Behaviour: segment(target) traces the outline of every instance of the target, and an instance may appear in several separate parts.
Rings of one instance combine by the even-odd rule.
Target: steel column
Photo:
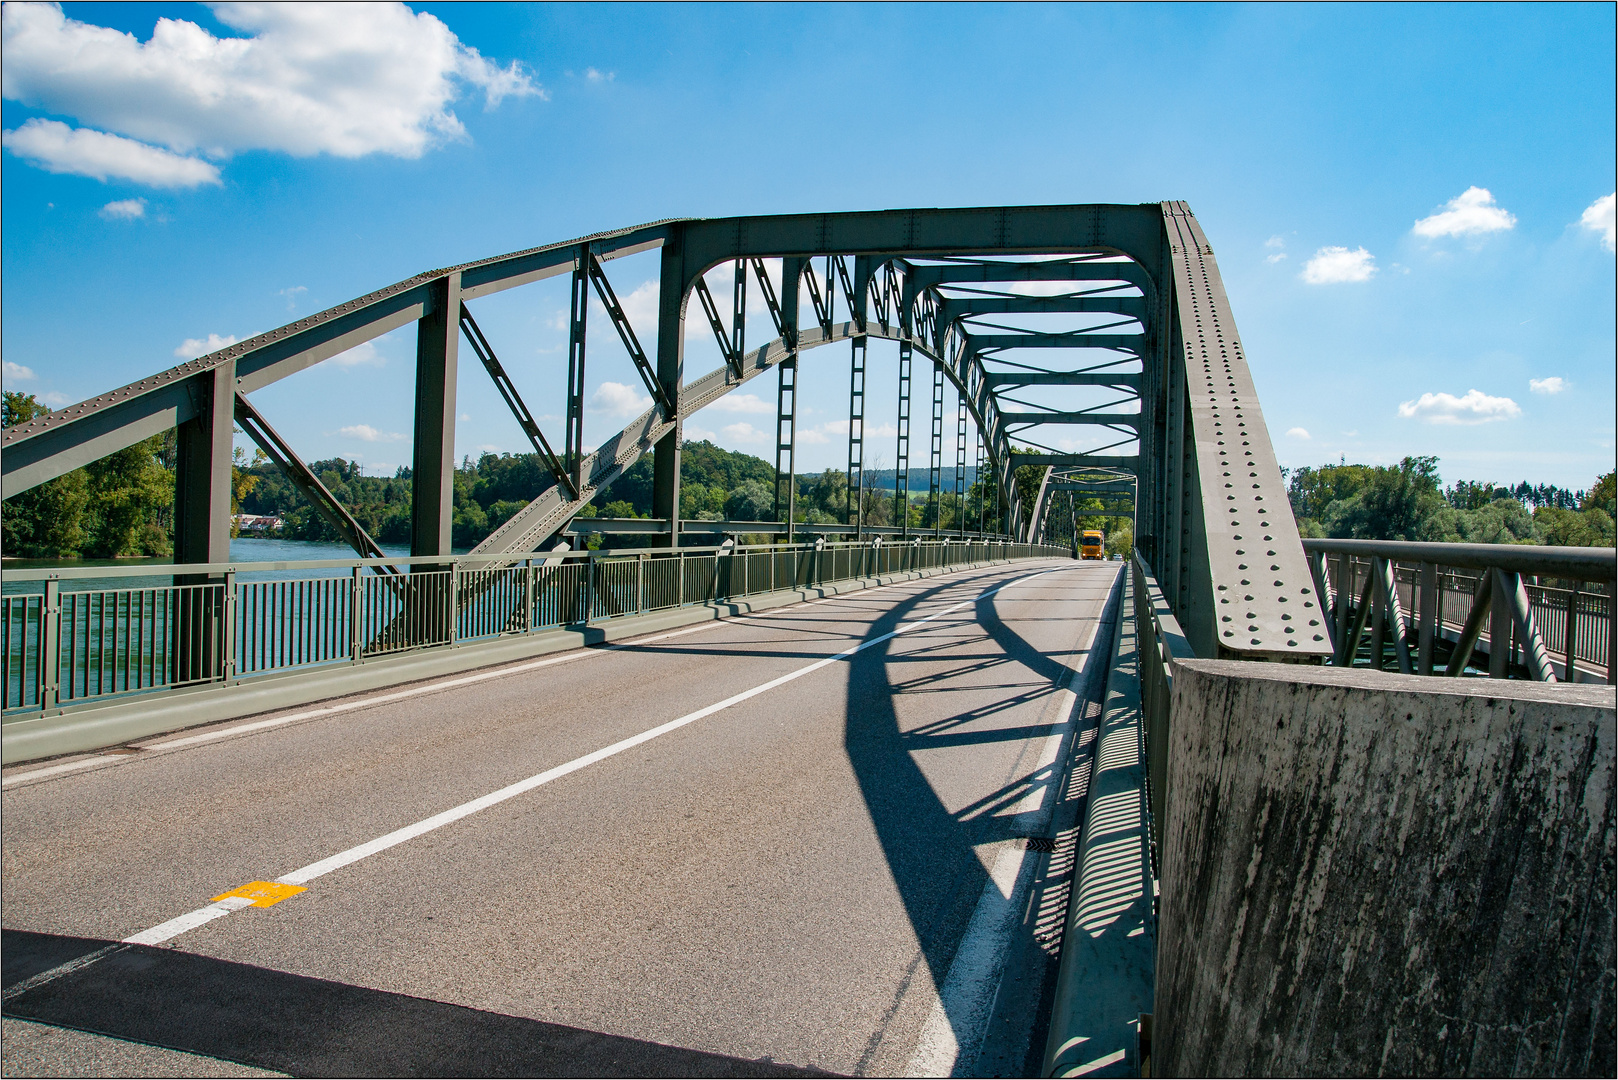
[[[687,278],[682,228],[677,228],[662,249],[657,357],[657,376],[673,408],[669,418],[674,428],[655,443],[653,467],[653,516],[669,521],[669,547],[678,547],[680,535],[680,463],[683,428],[679,414],[679,403],[683,388],[684,327],[687,298],[683,285]]]
[[[228,562],[230,554],[234,396],[234,363],[227,361],[200,374],[192,383],[196,409],[194,416],[178,426],[174,542],[174,558],[177,563]],[[176,681],[192,682],[216,679],[222,670],[225,609],[221,597],[203,585],[220,579],[195,575],[176,576],[174,584],[196,586],[176,593],[179,610],[170,630]],[[71,664],[65,677],[74,678]]]
[[[430,308],[418,324],[416,387],[412,484],[412,556],[449,555],[452,547],[453,487],[455,440],[457,368],[461,298],[459,272],[452,272],[432,284]]]
[[[585,484],[582,473],[583,449],[583,421],[590,252],[586,246],[580,250],[571,285],[569,348],[565,422],[566,426],[565,458],[574,493],[580,492]]]

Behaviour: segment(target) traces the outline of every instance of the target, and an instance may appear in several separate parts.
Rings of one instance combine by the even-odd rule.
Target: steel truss
[[[944,384],[956,390],[956,529],[1037,535],[1075,471],[1110,470],[1131,480],[1137,541],[1197,654],[1319,660],[1331,654],[1327,635],[1314,633],[1312,583],[1211,247],[1185,203],[1013,207],[665,220],[426,273],[3,432],[4,494],[13,495],[169,428],[179,428],[176,560],[217,563],[228,557],[230,431],[238,398],[411,322],[418,326],[412,548],[416,556],[449,555],[458,343],[464,334],[551,475],[552,483],[476,548],[478,553],[522,555],[560,535],[578,511],[644,454],[653,454],[654,512],[678,546],[681,426],[694,413],[773,368],[779,368],[776,513],[791,525],[800,360],[815,349],[847,340],[850,351],[849,521],[857,534],[863,523],[865,358],[871,337],[898,342],[902,360],[900,498],[908,498],[910,363],[933,367],[928,499],[935,533],[941,529]],[[564,273],[573,278],[563,454],[555,454],[471,313],[478,298]],[[583,408],[587,300],[594,290],[653,400],[650,409],[590,453],[584,451]],[[612,260],[656,248],[661,253],[657,337],[643,346],[607,279]],[[684,324],[693,294],[719,345],[724,365],[688,382],[684,377]],[[979,445],[979,475],[993,490],[969,522],[965,486],[969,419]],[[746,303],[752,277],[769,314],[771,338],[748,350]],[[1021,466],[1042,466],[1042,499],[1027,513],[1014,478]],[[723,312],[704,277],[724,265],[732,269],[732,305]],[[277,460],[296,473],[296,456],[281,442]],[[780,266],[779,294],[768,271]]]

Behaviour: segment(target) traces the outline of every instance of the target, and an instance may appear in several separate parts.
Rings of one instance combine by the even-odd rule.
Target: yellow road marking
[[[287,898],[307,890],[306,887],[275,882],[255,881],[213,898],[212,902],[216,902],[232,897],[241,897],[253,900],[252,906],[269,907]]]

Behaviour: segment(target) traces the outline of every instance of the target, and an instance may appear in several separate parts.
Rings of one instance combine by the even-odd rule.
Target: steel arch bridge
[[[550,484],[474,550],[476,554],[530,553],[557,535],[583,507],[646,453],[654,455],[654,510],[673,546],[679,543],[681,428],[694,413],[773,370],[776,374],[777,514],[791,536],[799,365],[807,353],[846,341],[849,358],[849,525],[863,532],[865,373],[869,339],[896,341],[899,354],[898,499],[909,485],[912,401],[930,404],[926,460],[934,520],[946,469],[960,494],[970,451],[999,492],[999,529],[1033,540],[1060,494],[1123,496],[1134,506],[1137,549],[1155,572],[1197,655],[1320,662],[1331,653],[1308,568],[1212,248],[1184,201],[1145,204],[923,209],[658,221],[425,273],[3,432],[1,468],[7,498],[170,428],[179,429],[174,559],[178,564],[228,561],[233,424],[240,424],[362,555],[381,552],[250,401],[251,392],[410,323],[417,325],[413,474],[412,555],[450,554],[456,384],[462,336],[498,388],[550,474]],[[553,447],[473,314],[481,297],[560,275],[572,280],[565,434]],[[652,408],[589,452],[583,438],[585,360],[592,330],[620,340],[652,398]],[[639,337],[612,288],[606,268],[614,259],[655,249],[661,253],[656,339]],[[684,379],[687,318],[711,325],[725,363],[705,376]],[[1037,496],[1025,507],[1015,474],[1040,465]],[[1074,407],[1063,393],[1071,387],[1098,388],[1109,401]],[[728,267],[733,296],[723,306],[707,282]],[[587,324],[592,292],[609,316],[610,330]],[[769,320],[748,317],[747,292],[761,290]],[[953,416],[945,408],[946,386],[955,392]]]

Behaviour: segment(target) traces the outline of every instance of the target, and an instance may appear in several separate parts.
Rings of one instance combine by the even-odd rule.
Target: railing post
[[[233,685],[237,682],[236,615],[237,608],[236,575],[234,571],[226,571],[222,585],[223,593],[220,652],[222,660],[222,675],[225,685]]]
[[[684,603],[685,561],[686,555],[682,550],[675,558],[677,585],[676,607],[682,607]]]
[[[362,578],[363,568],[355,565],[351,572],[350,625],[351,663],[358,664],[361,660],[363,649],[363,582]]]
[[[1571,683],[1576,682],[1576,665],[1577,661],[1576,640],[1577,613],[1581,582],[1575,579],[1568,596],[1565,622],[1564,651],[1565,674],[1564,681]]]
[[[587,628],[591,619],[593,602],[595,552],[587,552],[585,558],[582,562],[582,578],[580,583],[581,613],[581,624]]]
[[[636,571],[636,614],[642,614],[645,610],[645,565],[646,555],[643,551],[637,554]]]
[[[453,647],[459,645],[458,606],[459,587],[461,579],[461,570],[458,564],[451,564],[449,568],[448,585],[444,602],[445,635],[447,643]]]
[[[1512,643],[1512,613],[1510,600],[1515,590],[1514,576],[1497,568],[1491,570],[1493,599],[1490,611],[1490,638],[1489,673],[1491,678],[1508,678]]]
[[[40,706],[43,714],[60,708],[60,656],[61,616],[61,589],[59,580],[47,580],[44,584],[44,592],[41,609],[39,654]]]
[[[1418,651],[1416,673],[1425,676],[1432,675],[1433,654],[1439,621],[1439,596],[1437,566],[1430,562],[1421,562],[1420,567],[1420,580],[1418,638]]]
[[[522,630],[525,633],[532,631],[536,571],[531,558],[524,565],[522,600],[524,607]]]

